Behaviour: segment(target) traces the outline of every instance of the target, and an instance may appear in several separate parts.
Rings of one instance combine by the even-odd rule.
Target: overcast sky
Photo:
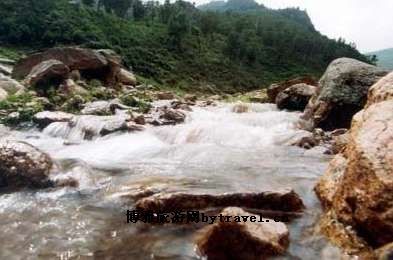
[[[281,8],[298,6],[302,9],[306,9],[312,20],[317,30],[331,38],[335,38],[342,37],[350,42],[355,42],[358,48],[361,52],[365,52],[389,48],[393,48],[393,0],[256,0],[260,3],[263,3],[265,6],[273,8]],[[198,4],[209,2],[209,0],[192,0]]]

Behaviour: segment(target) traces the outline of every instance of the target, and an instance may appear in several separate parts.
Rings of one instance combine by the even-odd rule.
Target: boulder
[[[272,192],[250,193],[214,194],[199,194],[185,193],[157,194],[137,201],[135,208],[145,211],[162,212],[172,212],[188,210],[196,210],[210,208],[239,207],[254,209],[261,209],[288,212],[301,212],[304,208],[304,204],[298,195],[292,190],[285,190]]]
[[[1,77],[0,75],[0,88],[4,90],[10,95],[16,94],[16,93],[24,91],[25,87],[17,81],[8,77]]]
[[[299,77],[301,78],[297,78],[278,83],[274,84],[273,84],[268,88],[267,93],[268,99],[270,103],[274,103],[276,102],[276,98],[279,93],[290,87],[294,85],[303,83],[309,85],[313,86],[317,86],[317,83],[313,78],[309,77]]]
[[[355,231],[357,235],[367,242],[373,248],[377,248],[393,242],[393,123],[393,100],[391,95],[387,94],[393,86],[391,81],[392,73],[373,86],[370,90],[369,99],[366,108],[355,115],[352,121],[352,125],[348,135],[348,144],[335,158],[331,163],[326,173],[320,179],[315,189],[326,211],[344,226],[349,227]]]
[[[302,83],[301,84],[297,84],[290,87],[279,93],[276,98],[276,104],[279,109],[295,110],[299,111],[303,111],[307,105],[310,99],[316,93],[317,87],[313,86]]]
[[[133,73],[126,70],[122,68],[121,68],[118,74],[117,75],[117,79],[119,83],[126,85],[136,86],[137,82],[135,75]]]
[[[54,59],[59,61],[66,65],[70,70],[93,70],[102,69],[108,66],[108,62],[106,58],[102,55],[94,50],[86,49],[75,47],[56,47],[43,52],[34,54],[22,59],[18,61],[13,70],[12,77],[18,79],[22,79],[26,77],[36,65],[40,64],[41,62]]]
[[[1,101],[5,100],[8,96],[8,93],[4,90],[1,88],[0,89],[0,101]]]
[[[40,63],[33,67],[29,74],[26,77],[24,81],[28,86],[35,86],[40,83],[46,83],[55,81],[60,82],[67,77],[70,71],[68,67],[63,63],[57,60],[51,59],[52,60],[47,60]]]
[[[88,95],[89,93],[90,92],[83,87],[78,84],[72,79],[66,79],[59,87],[59,92],[63,94],[72,96],[75,95]]]
[[[383,101],[388,100],[392,100],[393,98],[393,72],[392,72],[380,80],[370,88],[368,95],[368,97],[366,107],[368,107],[373,104]]]
[[[74,115],[72,114],[67,113],[59,111],[55,112],[49,111],[44,111],[38,113],[33,116],[33,122],[37,123],[38,124],[40,128],[44,128],[52,123],[57,122],[70,122],[74,117]]]
[[[289,232],[287,227],[284,223],[278,222],[268,219],[264,219],[265,222],[257,222],[260,218],[260,216],[248,213],[240,208],[231,207],[223,210],[220,214],[224,220],[206,227],[199,232],[196,242],[199,254],[205,256],[209,259],[242,259],[257,260],[266,259],[270,256],[278,255],[284,253],[289,244]],[[245,222],[241,220],[236,222],[244,216],[248,217],[250,221]],[[255,220],[252,223],[251,219]],[[226,220],[230,220],[228,223]]]
[[[361,110],[365,105],[369,88],[388,72],[379,68],[353,59],[345,58],[341,58],[332,62],[319,82],[319,87],[317,92],[310,100],[302,117],[305,120],[309,122],[308,127],[319,127],[325,130],[333,130],[339,128],[349,128],[351,120],[354,114]]]
[[[0,141],[0,186],[6,188],[20,188],[24,187],[35,188],[45,188],[53,186],[53,182],[49,180],[49,174],[53,164],[51,158],[46,154],[29,144],[24,142],[14,141],[4,141]]]

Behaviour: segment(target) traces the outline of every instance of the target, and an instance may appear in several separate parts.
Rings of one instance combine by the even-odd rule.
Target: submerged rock
[[[320,87],[317,92],[310,100],[302,117],[306,121],[305,125],[310,128],[318,127],[327,130],[333,130],[339,128],[349,128],[351,120],[355,113],[361,110],[365,105],[369,88],[382,77],[388,73],[380,68],[352,59],[346,58],[341,58],[332,62],[321,79],[319,85]]]
[[[284,223],[274,221],[267,219],[263,220],[267,222],[257,222],[261,217],[251,214],[239,208],[231,207],[223,210],[220,214],[225,219],[229,219],[230,222],[220,221],[201,230],[196,241],[199,253],[203,256],[207,256],[210,259],[241,259],[256,260],[267,259],[268,257],[284,253],[289,244],[289,233],[288,229]],[[242,221],[236,222],[234,219],[239,216],[241,218],[245,216],[250,219],[246,222]],[[250,221],[254,218],[254,222]]]
[[[302,111],[304,110],[308,103],[310,98],[316,93],[317,87],[313,86],[302,83],[301,84],[297,84],[290,87],[279,93],[276,98],[276,104],[279,109],[284,109]]]
[[[11,188],[20,188],[24,187],[35,188],[45,188],[53,186],[53,182],[49,180],[49,174],[53,164],[51,158],[46,154],[31,145],[24,142],[12,141],[4,141],[0,141],[0,187]]]
[[[239,193],[215,195],[209,194],[191,194],[185,193],[157,194],[152,196],[138,201],[135,207],[140,210],[158,212],[172,212],[188,210],[194,210],[210,208],[239,207],[258,209],[263,209],[290,212],[301,212],[304,208],[304,204],[298,195],[292,190],[282,190],[284,191],[253,193]]]

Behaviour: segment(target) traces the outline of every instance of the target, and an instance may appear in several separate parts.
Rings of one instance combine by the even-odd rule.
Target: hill
[[[367,54],[370,55],[374,55],[376,56],[378,60],[377,64],[382,67],[384,68],[393,70],[393,48],[389,48],[391,49],[386,49],[370,53]]]
[[[83,47],[113,49],[124,57],[127,66],[131,67],[144,80],[152,80],[158,84],[175,88],[232,92],[249,90],[268,86],[272,82],[306,74],[319,76],[332,60],[343,56],[368,61],[368,58],[358,52],[354,47],[341,40],[332,40],[315,30],[306,12],[295,8],[280,10],[272,10],[248,1],[248,11],[236,12],[223,12],[201,11],[188,2],[179,1],[172,3],[142,2],[138,0],[111,1],[107,0],[75,0],[71,3],[67,0],[32,0],[28,1],[12,0],[1,0],[0,5],[0,47],[21,50],[40,50],[55,46],[78,45]],[[244,7],[244,1],[233,0],[226,3],[241,9]]]

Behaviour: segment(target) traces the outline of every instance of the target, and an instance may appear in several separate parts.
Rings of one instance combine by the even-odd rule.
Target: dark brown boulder
[[[268,98],[270,103],[275,103],[277,95],[281,92],[290,87],[294,85],[303,83],[309,85],[313,86],[317,86],[318,83],[313,78],[309,77],[299,77],[301,78],[297,78],[278,83],[273,84],[268,88],[267,92]]]
[[[76,47],[59,47],[57,48],[53,48],[43,52],[34,54],[22,59],[18,61],[13,70],[12,77],[18,79],[22,79],[26,77],[31,71],[33,67],[44,61],[55,59],[63,63],[71,70],[93,70],[102,69],[108,66],[108,60],[101,54],[93,50],[80,48]]]
[[[279,109],[285,109],[295,111],[303,111],[307,105],[310,99],[317,91],[317,87],[309,85],[302,83],[292,86],[279,93],[276,98],[276,104]]]
[[[46,84],[54,82],[62,82],[66,78],[67,78],[70,71],[68,67],[63,63],[57,60],[51,59],[52,60],[47,60],[40,63],[33,67],[29,74],[26,77],[24,81],[27,86],[35,86],[41,83]]]
[[[201,230],[198,235],[196,242],[199,254],[214,260],[238,259],[257,260],[267,259],[270,256],[278,255],[284,253],[289,244],[289,233],[288,229],[284,223],[279,222],[269,219],[264,219],[265,222],[259,222],[260,216],[248,213],[240,208],[232,208],[225,208],[220,214],[224,220],[208,226]],[[247,217],[248,221],[243,221],[241,217]]]

